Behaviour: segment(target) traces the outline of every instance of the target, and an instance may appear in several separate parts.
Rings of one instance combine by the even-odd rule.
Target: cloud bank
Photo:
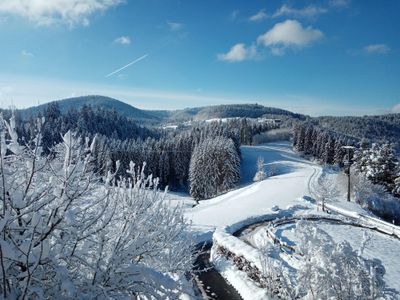
[[[89,17],[97,12],[103,12],[112,7],[121,4],[124,0],[0,0],[0,15],[11,15],[25,18],[39,26],[49,26],[55,24],[66,24],[69,26],[82,25],[86,26],[90,24]]]

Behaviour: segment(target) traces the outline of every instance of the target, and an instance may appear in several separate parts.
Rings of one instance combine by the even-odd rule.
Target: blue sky
[[[140,108],[157,109],[170,109],[226,103],[256,103],[283,108],[312,115],[359,115],[400,111],[400,20],[398,16],[400,1],[394,0],[377,1],[367,0],[276,1],[258,0],[46,0],[1,0],[0,5],[0,96],[1,106],[25,107],[57,99],[88,94],[99,94],[114,97]]]

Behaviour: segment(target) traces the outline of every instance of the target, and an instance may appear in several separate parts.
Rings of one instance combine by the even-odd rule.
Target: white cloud
[[[272,53],[282,55],[285,48],[292,47],[298,48],[302,48],[309,45],[323,37],[323,34],[320,30],[314,29],[311,26],[304,28],[301,23],[295,20],[287,20],[283,22],[275,24],[273,28],[257,38],[257,43],[272,48]]]
[[[301,17],[308,18],[312,18],[317,16],[328,12],[328,9],[325,8],[312,5],[299,9],[293,8],[288,5],[284,4],[274,13],[273,17],[290,16],[299,18]]]
[[[130,38],[127,36],[121,36],[114,40],[115,43],[118,43],[122,45],[129,45],[131,42]]]
[[[25,57],[30,58],[34,57],[33,53],[30,52],[26,50],[22,50],[21,53],[22,56]]]
[[[264,47],[270,50],[271,54],[275,56],[280,56],[284,55],[287,48],[295,48],[300,49],[305,47],[322,38],[323,38],[323,34],[319,29],[314,29],[310,26],[305,28],[302,24],[295,20],[287,20],[283,22],[275,24],[273,28],[258,37],[257,42],[248,47],[243,43],[237,43],[226,53],[218,54],[217,56],[218,60],[230,62],[239,62],[247,60],[259,60],[264,58],[265,51],[258,46]]]
[[[400,103],[399,103],[393,107],[391,111],[393,113],[400,113]]]
[[[184,28],[184,24],[176,22],[167,21],[167,24],[170,31],[176,32],[182,30]]]
[[[89,17],[96,12],[103,12],[110,8],[123,2],[123,0],[0,0],[0,15],[12,15],[21,17],[29,20],[39,26],[49,26],[57,23],[66,24],[70,26],[80,25],[89,26]]]
[[[390,48],[385,44],[370,44],[372,45],[368,45],[363,48],[364,52],[368,54],[387,54],[390,50]]]
[[[256,48],[254,45],[249,47],[246,47],[246,45],[242,43],[238,43],[232,47],[231,48],[227,53],[217,55],[218,60],[230,62],[240,62],[246,60],[254,59],[256,55]]]
[[[265,10],[266,9],[261,9],[261,10],[256,13],[256,14],[249,17],[249,20],[253,22],[260,22],[266,19],[267,17],[268,19],[268,16]]]

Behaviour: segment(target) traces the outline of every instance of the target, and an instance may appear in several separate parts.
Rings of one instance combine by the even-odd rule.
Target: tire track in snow
[[[309,195],[316,200],[315,198],[318,198],[319,194],[316,191],[315,183],[316,185],[318,180],[318,179],[320,176],[321,172],[321,168],[317,167],[313,167],[313,172],[309,178],[307,184]]]

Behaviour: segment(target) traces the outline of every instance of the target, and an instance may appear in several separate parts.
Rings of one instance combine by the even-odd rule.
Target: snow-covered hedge
[[[373,227],[382,232],[388,234],[396,236],[400,239],[400,227],[391,224],[380,219],[365,215],[360,214],[356,212],[350,211],[332,204],[324,204],[326,209],[330,210],[347,217],[354,219],[368,227]]]
[[[211,250],[211,260],[222,275],[237,289],[239,293],[244,299],[255,300],[268,299],[276,297],[288,298],[288,294],[292,291],[286,285],[286,280],[282,280],[282,273],[281,266],[265,255],[259,250],[247,244],[241,240],[231,235],[222,229],[217,229],[213,236],[213,246]]]
[[[241,240],[228,233],[222,229],[217,229],[213,236],[213,242],[212,253],[219,248],[217,247],[222,247],[238,256],[244,257],[248,262],[256,267],[261,271],[263,264],[262,266],[261,258],[263,255],[261,251],[247,244]]]

